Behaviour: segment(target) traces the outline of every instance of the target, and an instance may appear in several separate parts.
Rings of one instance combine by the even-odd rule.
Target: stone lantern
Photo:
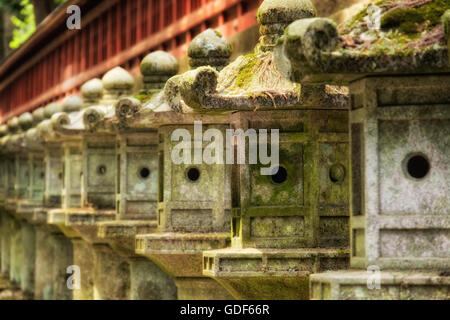
[[[203,274],[217,280],[237,299],[309,299],[309,275],[316,272],[339,269],[348,266],[348,99],[344,88],[328,86],[305,86],[294,83],[283,77],[275,67],[273,48],[281,36],[284,27],[296,19],[315,16],[315,9],[309,1],[264,1],[258,13],[261,35],[260,41],[253,54],[239,57],[218,74],[207,68],[200,68],[179,84],[181,101],[199,113],[228,113],[230,118],[230,130],[227,143],[230,153],[227,159],[232,163],[229,178],[231,185],[231,248],[215,250],[205,250],[203,254]]]
[[[198,134],[210,129],[224,133],[228,125],[228,115],[209,116],[195,113],[181,101],[178,100],[181,81],[194,70],[182,75],[173,77],[166,83],[164,91],[152,97],[152,99],[138,107],[138,112],[128,119],[127,125],[135,130],[154,128],[158,130],[157,142],[158,146],[157,214],[158,232],[136,236],[136,252],[150,259],[160,266],[167,273],[174,278],[178,290],[178,299],[231,299],[230,295],[213,280],[203,277],[201,267],[202,251],[206,249],[226,247],[229,243],[230,191],[228,180],[230,173],[230,166],[219,164],[210,166],[200,162],[189,164],[188,163],[177,165],[172,162],[171,154],[177,144],[171,138],[173,133],[181,130],[189,136],[187,143],[195,142],[195,148],[202,153],[206,145],[194,137],[194,131]],[[209,63],[208,57],[212,58],[211,63],[220,70],[226,64],[231,54],[231,47],[223,37],[211,30],[207,30],[197,38],[189,49],[192,66],[200,66]],[[202,121],[202,125],[195,127],[195,121]]]
[[[38,114],[33,116],[29,113],[24,113],[19,118],[19,122],[21,123],[24,130],[28,127],[33,126],[24,132],[22,147],[28,158],[28,179],[27,190],[25,199],[17,201],[15,216],[20,221],[21,229],[21,242],[22,258],[20,262],[20,286],[25,297],[34,298],[35,278],[36,235],[33,218],[34,208],[42,207],[43,203],[44,169],[43,164],[43,154],[42,145],[37,133],[36,125],[43,119]]]
[[[10,216],[9,224],[10,258],[10,268],[9,272],[10,280],[19,286],[22,284],[22,268],[24,255],[22,241],[22,226],[26,224],[23,218],[20,214],[19,205],[24,201],[26,201],[30,174],[28,163],[28,154],[24,146],[25,131],[31,127],[33,122],[31,114],[25,113],[19,117],[13,118],[8,123],[10,132],[14,133],[8,141],[7,151],[14,154],[14,162],[13,189],[12,197],[7,199],[5,207]]]
[[[36,249],[35,282],[34,295],[37,300],[68,300],[72,299],[72,292],[67,286],[67,267],[73,264],[73,249],[70,240],[55,226],[47,223],[49,212],[61,207],[61,196],[63,173],[62,161],[63,151],[59,137],[52,128],[51,118],[55,115],[61,113],[65,108],[63,104],[51,103],[42,109],[38,109],[33,112],[33,117],[43,118],[44,120],[37,124],[35,136],[34,140],[42,139],[43,156],[44,176],[43,201],[40,207],[34,208],[32,223],[35,228]]]
[[[158,133],[155,127],[144,128],[136,130],[127,126],[127,119],[134,114],[136,105],[150,100],[162,90],[166,81],[178,72],[178,62],[173,56],[162,51],[156,51],[146,56],[141,63],[141,72],[143,76],[143,88],[136,96],[121,99],[116,106],[115,116],[117,121],[117,162],[116,203],[117,217],[115,221],[99,223],[99,236],[107,241],[116,252],[128,259],[130,266],[130,300],[176,299],[176,288],[171,278],[151,261],[135,253],[135,235],[140,234],[148,234],[156,231],[157,224],[158,186]],[[103,121],[111,121],[109,118]]]
[[[339,33],[333,22],[327,19],[309,19],[297,21],[290,25],[277,49],[279,54],[278,67],[295,81],[314,83],[327,82],[349,84],[351,99],[350,125],[351,135],[351,199],[350,203],[351,267],[358,270],[345,270],[318,274],[311,276],[311,297],[318,299],[448,299],[450,284],[448,272],[450,265],[450,222],[448,218],[450,199],[450,148],[450,80],[449,50],[446,41],[450,35],[441,24],[448,26],[448,10],[443,19],[428,20],[425,30],[413,25],[405,34],[405,25],[383,6],[381,10],[381,30],[369,30],[362,15],[355,17],[350,28]],[[428,2],[407,10],[418,16],[430,9],[433,3]],[[386,44],[388,34],[399,34],[399,38],[393,38]],[[443,14],[447,8],[440,7],[436,13]],[[361,39],[371,42],[370,49]]]
[[[106,73],[101,81],[94,79],[83,85],[82,92],[85,103],[81,111],[69,114],[61,114],[53,117],[56,131],[63,136],[63,140],[66,145],[65,152],[65,180],[66,200],[63,196],[63,210],[59,212],[52,212],[49,222],[55,223],[74,234],[65,233],[74,241],[74,264],[80,267],[82,283],[76,298],[85,299],[124,299],[128,297],[129,285],[129,267],[128,262],[113,251],[104,239],[100,239],[97,235],[99,222],[113,220],[115,216],[115,210],[116,148],[115,134],[107,127],[99,127],[103,119],[111,116],[114,112],[115,101],[122,96],[130,94],[135,82],[130,74],[121,68],[117,67]],[[79,190],[79,197],[69,194],[68,186],[72,191]],[[105,274],[105,268],[110,270]],[[115,280],[110,282],[112,276]]]

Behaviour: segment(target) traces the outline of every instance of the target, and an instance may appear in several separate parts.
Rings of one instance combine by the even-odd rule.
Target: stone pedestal
[[[130,265],[126,260],[118,255],[106,244],[94,244],[95,259],[94,272],[94,300],[124,300],[129,299],[130,293]]]
[[[94,300],[94,273],[95,255],[93,246],[87,242],[80,238],[72,238],[73,250],[73,264],[79,268],[81,285],[79,289],[75,289],[73,292],[73,300]]]
[[[49,227],[43,225],[36,227],[36,252],[35,259],[36,263],[35,268],[35,285],[34,298],[37,300],[53,300],[53,281],[52,272],[54,261],[55,263],[54,251],[50,240],[52,231],[56,231],[58,230],[53,230]]]
[[[23,249],[23,254],[21,270],[21,289],[25,297],[34,297],[35,285],[36,256],[36,248],[42,244],[36,242],[36,236],[35,227],[30,224],[26,222],[22,222],[21,231],[22,243]]]
[[[202,269],[202,254],[204,250],[210,250],[216,248],[223,248],[229,246],[229,235],[218,233],[192,233],[188,234],[184,233],[165,233],[161,234],[136,235],[136,252],[150,259],[160,266],[164,271],[175,279],[179,300],[229,300],[234,298],[220,285],[214,280],[203,276]]]
[[[99,224],[99,237],[107,241],[114,251],[126,259],[130,265],[130,294],[129,298],[132,300],[173,300],[177,298],[177,290],[172,278],[161,270],[154,262],[139,256],[135,254],[135,236],[139,234],[146,234],[154,232],[156,228],[156,221],[120,221],[104,222]]]
[[[444,276],[444,273],[434,272],[394,271],[384,271],[377,273],[354,270],[343,271],[317,274],[311,276],[311,298],[315,300],[447,300],[450,296],[450,276]]]
[[[50,244],[54,253],[54,261],[52,265],[52,274],[53,296],[53,300],[72,300],[72,290],[68,287],[67,280],[69,276],[67,272],[68,267],[73,266],[73,249],[71,241],[63,234],[61,233],[51,234],[50,240]]]
[[[143,257],[135,257],[128,259],[130,266],[130,300],[175,300],[177,297],[177,290],[172,278],[165,273],[153,262]]]
[[[336,270],[348,267],[348,250],[324,249],[317,248],[299,249],[231,249],[226,249],[204,252],[203,274],[214,278],[230,292],[236,299],[245,300],[269,300],[273,299],[286,300],[309,300],[309,275],[326,270]]]
[[[23,255],[22,236],[21,227],[21,223],[12,217],[11,221],[10,254],[10,280],[16,285],[20,286],[21,280],[21,270]]]
[[[22,200],[17,202],[17,206],[15,214],[16,218],[20,220],[21,228],[21,242],[23,259],[22,257],[20,277],[21,281],[20,287],[25,297],[34,297],[35,284],[36,252],[39,243],[36,242],[36,233],[34,217],[34,211],[43,204]],[[29,189],[33,189],[30,186]]]

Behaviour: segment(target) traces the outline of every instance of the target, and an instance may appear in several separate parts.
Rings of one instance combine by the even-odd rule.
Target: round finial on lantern
[[[19,125],[23,131],[25,131],[29,129],[33,126],[33,117],[30,112],[26,112],[19,116]]]
[[[134,79],[130,73],[121,67],[116,67],[109,71],[103,76],[102,81],[105,92],[104,91],[103,102],[106,104],[113,103],[122,96],[126,96],[131,95],[135,83]]]
[[[36,125],[44,120],[45,120],[44,110],[45,109],[41,107],[33,111],[32,113],[34,124]]]
[[[258,10],[257,17],[260,24],[260,32],[261,36],[259,41],[258,50],[265,52],[266,51],[272,51],[275,46],[277,41],[283,34],[286,27],[293,22],[300,19],[312,18],[316,16],[316,9],[310,0],[264,0]]]
[[[190,44],[188,49],[189,63],[192,68],[195,68],[203,66],[210,66],[215,68],[219,71],[225,67],[229,62],[232,52],[232,46],[224,36],[217,31],[211,29],[207,29],[195,37]]]
[[[79,111],[82,109],[83,105],[83,101],[80,97],[76,95],[72,95],[65,98],[64,99],[61,103],[62,108],[63,112],[69,113]]]
[[[46,119],[49,119],[55,114],[63,111],[62,107],[60,104],[56,103],[49,103],[44,109],[44,115]]]
[[[97,104],[99,103],[103,96],[103,89],[104,91],[102,80],[98,79],[99,78],[95,78],[90,80],[83,84],[81,88],[81,92],[83,99],[84,105],[86,106],[90,105]]]
[[[142,61],[140,66],[141,72],[143,76],[144,88],[145,90],[156,89],[162,89],[164,86],[166,81],[170,78],[178,73],[179,65],[177,59],[169,53],[162,51],[156,51],[147,55]]]

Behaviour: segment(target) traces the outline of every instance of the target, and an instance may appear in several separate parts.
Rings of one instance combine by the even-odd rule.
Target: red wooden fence
[[[74,1],[68,3],[80,3],[82,10],[82,30],[68,30],[65,26],[67,15],[63,16],[56,28],[44,30],[38,29],[37,33],[47,33],[47,40],[40,41],[39,46],[26,52],[26,46],[7,59],[0,70],[0,121],[5,122],[12,117],[61,99],[66,95],[77,93],[84,82],[94,77],[99,77],[113,67],[119,65],[137,74],[140,61],[148,53],[159,49],[171,52],[178,57],[186,55],[187,47],[192,38],[205,29],[210,27],[219,30],[227,37],[237,32],[242,31],[256,24],[256,12],[262,0],[110,0],[96,1],[93,8],[93,1]],[[17,62],[8,64],[10,59]]]

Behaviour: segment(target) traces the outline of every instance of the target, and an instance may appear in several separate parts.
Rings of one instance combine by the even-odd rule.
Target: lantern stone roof
[[[332,20],[322,18],[297,20],[287,28],[275,51],[277,67],[283,75],[296,82],[303,81],[318,83],[347,83],[365,75],[416,74],[450,72],[448,43],[450,20],[450,0],[423,0],[419,1],[403,0],[381,0],[371,4],[339,28]],[[380,18],[376,19],[377,14]]]
[[[134,85],[134,79],[127,71],[120,67],[116,67],[107,72],[101,80],[95,79],[90,80],[83,85],[81,90],[83,99],[78,96],[70,96],[63,101],[64,108],[63,112],[57,113],[52,116],[51,122],[46,124],[52,128],[42,129],[48,133],[54,131],[52,135],[56,134],[66,136],[79,136],[97,131],[109,132],[111,128],[104,126],[107,124],[106,120],[115,116],[115,104],[119,97],[129,95]]]
[[[195,37],[191,42],[188,49],[189,63],[191,68],[195,68],[208,65],[218,70],[220,70],[228,64],[232,51],[232,46],[224,36],[219,32],[212,29],[207,29]]]

